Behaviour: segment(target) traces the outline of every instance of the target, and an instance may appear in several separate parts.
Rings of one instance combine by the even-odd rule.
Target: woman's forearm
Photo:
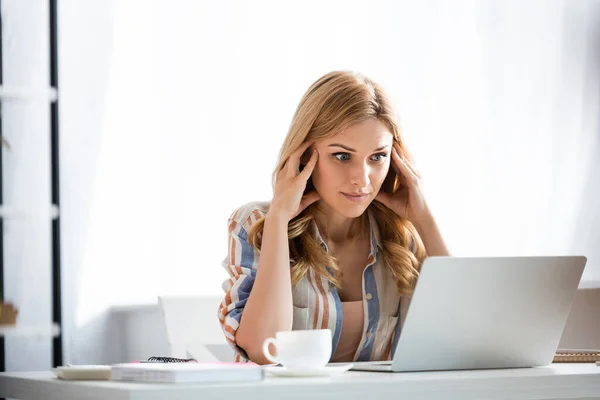
[[[262,347],[266,338],[274,336],[277,331],[291,330],[293,321],[293,302],[292,297],[288,237],[288,221],[274,212],[266,215],[262,236],[262,242],[260,258],[254,283],[243,313],[236,335],[236,343],[245,350],[250,360],[260,364],[270,363],[263,355]]]

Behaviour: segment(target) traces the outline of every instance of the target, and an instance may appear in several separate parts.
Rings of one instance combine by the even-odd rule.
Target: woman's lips
[[[343,195],[349,200],[353,202],[358,203],[365,201],[369,196],[369,194],[352,194],[344,193],[342,192]]]

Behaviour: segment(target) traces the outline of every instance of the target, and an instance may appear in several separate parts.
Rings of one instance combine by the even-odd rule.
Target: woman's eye
[[[383,153],[375,155],[372,158],[373,161],[378,162],[382,162],[387,156],[387,154]]]
[[[346,153],[336,153],[332,155],[337,158],[340,161],[349,161],[350,159],[350,154]],[[371,160],[374,162],[383,162],[387,155],[386,153],[382,153],[371,156]]]
[[[350,155],[347,153],[336,153],[332,155],[337,158],[340,161],[347,161],[350,159]]]

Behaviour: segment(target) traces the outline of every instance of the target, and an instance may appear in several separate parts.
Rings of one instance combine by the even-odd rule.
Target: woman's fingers
[[[319,200],[320,200],[320,195],[314,190],[309,193],[303,196],[299,207],[298,209],[298,213],[302,212],[305,209],[313,203]]]
[[[303,170],[298,174],[298,178],[302,180],[305,184],[307,182],[313,171],[318,159],[318,150],[314,149],[311,156],[309,161]]]
[[[417,178],[421,178],[420,172],[417,169],[408,159],[401,157],[403,158],[401,158],[404,163],[411,171]]]
[[[394,146],[394,147],[401,161],[404,161],[404,163],[411,171],[416,177],[421,178],[420,172],[418,170],[403,153],[399,145]]]
[[[417,176],[402,157],[401,157],[395,148],[392,152],[392,158],[394,162],[394,165],[396,165],[402,175],[409,181],[413,182],[419,179],[418,174]]]
[[[287,217],[291,219],[295,217],[311,204],[320,199],[320,197],[316,191],[303,195],[306,189],[308,180],[314,169],[318,159],[318,152],[314,149],[305,167],[299,172],[301,162],[306,162],[306,159],[302,160],[304,154],[307,150],[314,142],[305,142],[293,153],[289,157],[282,168],[278,173],[273,198],[271,205],[273,209],[278,208]]]
[[[287,164],[287,176],[290,178],[295,178],[298,174],[302,156],[304,153],[314,142],[308,141],[302,144],[290,157],[287,161],[286,166]]]
[[[382,191],[379,191],[375,198],[375,200],[377,200],[389,208],[391,208],[391,197],[389,194]]]

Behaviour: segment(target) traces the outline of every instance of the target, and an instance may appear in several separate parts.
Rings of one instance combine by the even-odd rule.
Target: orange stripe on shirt
[[[227,266],[227,270],[232,277],[234,274],[232,268],[231,270],[231,265],[235,264],[235,259],[236,253],[235,255],[236,247],[236,242],[235,238],[231,237],[232,232],[234,231],[237,226],[237,222],[236,222],[232,220],[229,226],[229,233],[230,237],[229,239],[230,243],[229,256],[229,262]],[[236,214],[237,216],[237,211]]]
[[[254,210],[253,213],[255,219],[254,222],[258,221],[262,216],[261,215],[259,211],[260,210]]]
[[[227,324],[226,326],[225,324],[224,330],[228,333],[229,333],[233,336],[235,336],[236,330],[231,325]]]
[[[320,302],[319,301],[319,295],[317,290],[311,278],[311,270],[309,269],[306,274],[306,276],[310,285],[313,289],[313,290],[315,297],[315,302],[313,326],[312,329],[317,329],[317,327],[320,309],[319,306]]]
[[[229,233],[231,233],[237,226],[237,222],[232,220],[229,226]]]
[[[236,218],[240,212],[241,212],[242,208],[238,208],[234,213],[229,219],[235,222]]]
[[[231,289],[226,292],[226,294],[224,300],[223,308],[227,308],[232,304],[231,293]]]
[[[329,319],[329,302],[327,294],[325,290],[322,282],[322,278],[320,276],[316,278],[316,282],[319,290],[323,297],[323,316],[321,325],[321,329],[325,329],[328,327]]]
[[[231,267],[234,267],[235,271],[234,277],[238,277],[245,275],[243,273],[242,267],[238,265],[234,265]]]
[[[224,315],[225,308],[222,304],[219,309],[218,314],[219,323],[222,325],[224,325],[225,321],[225,313]]]

